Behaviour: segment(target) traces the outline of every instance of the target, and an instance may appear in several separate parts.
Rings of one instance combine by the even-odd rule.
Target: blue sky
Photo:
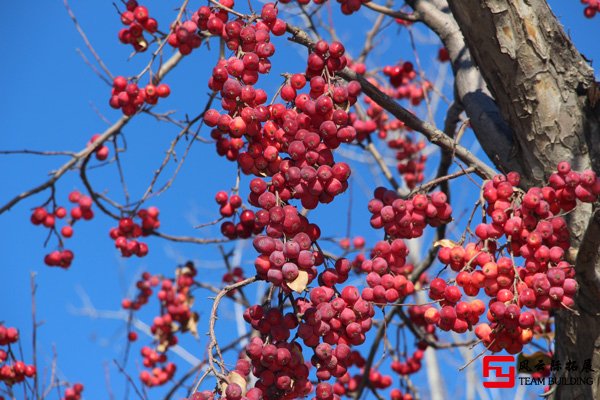
[[[0,216],[3,282],[0,292],[0,320],[21,330],[25,359],[30,361],[31,319],[30,273],[35,273],[37,281],[38,349],[42,379],[46,379],[55,348],[58,355],[58,371],[62,380],[84,383],[86,399],[107,398],[107,387],[111,388],[117,398],[123,398],[125,380],[116,369],[112,359],[122,360],[126,333],[125,323],[117,319],[77,316],[87,297],[98,310],[118,310],[121,298],[128,294],[141,270],[171,275],[176,264],[195,259],[205,281],[219,284],[224,268],[216,247],[171,243],[150,237],[150,254],[145,258],[122,259],[107,234],[114,221],[98,213],[93,221],[76,224],[74,237],[67,242],[77,255],[69,272],[43,266],[43,256],[56,246],[53,239],[45,250],[46,229],[29,224],[29,210],[47,200],[48,192],[43,192],[20,203],[12,210]],[[77,47],[91,58],[60,0],[32,3],[23,2],[1,2],[0,9],[0,54],[4,55],[0,68],[0,149],[75,150],[83,148],[91,136],[106,129],[108,121],[115,122],[121,114],[108,106],[109,87],[96,76],[76,52]],[[213,199],[215,191],[228,189],[235,184],[235,167],[215,154],[214,145],[198,143],[194,146],[172,189],[147,203],[161,208],[161,231],[174,235],[219,236],[218,226],[196,231],[193,225],[214,220],[219,214]],[[125,128],[128,149],[122,160],[129,190],[137,198],[145,190],[178,128],[142,115]],[[119,18],[110,2],[74,2],[73,8],[88,37],[114,75],[135,75],[145,64],[148,58],[144,54],[129,61],[130,47],[118,43]],[[203,48],[187,57],[167,79],[173,95],[159,102],[157,111],[177,110],[176,116],[194,115],[203,109],[208,91],[206,80],[218,55]],[[313,218],[327,228],[324,237],[345,235],[345,216],[352,195],[352,234],[363,234],[371,244],[381,235],[368,228],[365,186],[372,178],[369,169],[362,165],[352,179],[353,189],[322,210],[315,212]],[[0,204],[45,180],[48,172],[66,161],[65,157],[44,157],[28,155],[5,155],[0,157]],[[581,52],[591,59],[599,57],[597,43],[598,19],[583,19],[581,5],[575,1],[551,1],[552,6]],[[276,75],[284,71],[301,72],[304,68],[304,50],[279,38],[272,76],[261,78],[260,85],[271,94],[282,80]],[[391,25],[368,61],[370,66],[413,58],[407,34],[403,31],[396,40],[397,27]],[[374,13],[368,12],[349,18],[335,14],[335,26],[351,52],[361,49],[364,32],[354,26],[369,27]],[[89,173],[96,187],[122,201],[122,193],[115,167],[109,166]],[[428,74],[438,74],[438,66],[430,66],[440,45],[431,34],[419,29],[414,33],[423,50],[420,56]],[[176,14],[173,9],[179,3],[150,1],[147,5],[163,29]],[[65,205],[69,190],[84,189],[76,173],[68,173],[57,185],[57,199]],[[223,303],[219,331],[225,342],[236,335],[230,328],[234,311],[231,303]],[[139,365],[139,348],[150,340],[140,333],[140,339],[133,347],[128,369],[136,381]],[[210,300],[206,291],[198,294],[201,334],[205,331]],[[184,348],[200,358],[207,344],[202,334],[200,340],[184,340]],[[243,251],[242,266],[251,274],[254,251],[247,245]],[[472,200],[457,192],[455,199],[464,203],[454,208],[459,212],[467,208]],[[148,324],[157,308],[154,304],[139,316]],[[441,125],[446,105],[440,104],[435,120]],[[449,80],[442,86],[446,95],[451,95]],[[183,371],[190,367],[174,354]],[[461,390],[449,383],[449,394]],[[423,381],[426,375],[419,373],[415,381]],[[453,366],[447,365],[448,376],[453,373]],[[160,388],[149,397],[158,398]],[[206,128],[200,134],[208,138]],[[190,2],[194,8],[201,3]]]

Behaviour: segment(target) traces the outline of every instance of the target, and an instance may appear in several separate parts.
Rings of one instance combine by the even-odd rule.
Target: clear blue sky
[[[114,221],[99,214],[93,221],[77,224],[74,237],[67,242],[77,255],[70,271],[51,269],[43,265],[43,256],[56,246],[53,239],[45,250],[43,246],[47,230],[29,224],[30,209],[46,201],[48,192],[29,198],[1,217],[0,244],[2,251],[3,288],[0,292],[0,320],[21,330],[25,360],[30,361],[31,320],[30,273],[38,275],[37,311],[40,324],[38,351],[41,378],[47,381],[50,362],[56,348],[60,378],[72,382],[83,382],[87,399],[108,398],[107,387],[111,387],[116,398],[123,398],[125,378],[117,372],[112,359],[122,360],[126,333],[124,321],[77,316],[74,311],[83,307],[82,294],[88,297],[98,310],[118,310],[121,298],[126,295],[142,269],[171,276],[176,265],[189,259],[196,260],[204,280],[218,284],[224,271],[217,248],[167,242],[149,238],[150,254],[144,258],[123,259],[117,254],[107,233]],[[99,114],[113,123],[121,114],[107,106],[109,87],[86,66],[76,51],[79,47],[91,58],[60,0],[37,2],[5,2],[0,3],[0,49],[3,59],[0,65],[0,149],[80,150],[93,134],[103,131],[107,126]],[[213,220],[218,216],[218,208],[212,199],[216,191],[229,189],[235,182],[235,166],[216,155],[212,144],[196,144],[171,190],[150,202],[161,209],[161,231],[176,235],[219,236],[218,226],[196,231],[192,225]],[[125,129],[128,145],[124,166],[130,192],[137,198],[144,191],[178,128],[142,115]],[[116,36],[121,26],[111,2],[73,2],[74,11],[93,45],[114,75],[135,75],[148,59],[142,54],[127,62],[131,48],[119,43]],[[177,116],[196,115],[204,106],[207,91],[206,80],[218,55],[203,49],[186,58],[166,80],[171,86],[173,96],[159,103],[158,111],[177,110]],[[66,161],[65,157],[48,157],[11,155],[0,157],[0,203],[46,179],[46,173]],[[599,19],[584,20],[579,1],[551,1],[579,49],[590,59],[599,57],[597,37]],[[304,51],[279,38],[272,77],[261,79],[261,86],[272,93],[282,80],[275,74],[285,71],[302,72]],[[391,26],[370,59],[370,65],[413,58],[407,36],[404,32],[396,40],[397,26]],[[360,178],[354,178],[352,233],[362,233],[372,243],[381,233],[369,230],[363,179],[371,179],[367,168],[358,168]],[[324,236],[341,236],[346,231],[345,217],[350,195],[349,191],[314,216],[327,228]],[[369,27],[373,12],[349,18],[336,15],[335,24],[351,52],[361,48],[364,31]],[[90,171],[90,178],[97,187],[122,201],[118,177],[113,167]],[[179,3],[150,1],[146,3],[163,30],[175,15],[172,9]],[[424,42],[421,58],[426,66],[434,58],[439,44],[426,31],[418,30],[417,40]],[[67,175],[57,184],[57,198],[64,203],[70,190],[83,188],[75,172]],[[234,336],[231,304],[224,303],[219,331],[225,342]],[[139,365],[139,348],[150,340],[140,333],[140,339],[133,347],[128,369],[136,381]],[[200,292],[197,300],[201,316],[200,333],[205,333],[209,301],[207,292]],[[202,335],[200,341],[184,340],[185,348],[200,358],[204,353],[206,338]],[[252,271],[253,249],[246,246],[242,263],[249,275]],[[154,304],[140,315],[148,324],[157,308]],[[449,393],[460,393],[460,389],[449,383]],[[172,354],[183,370],[190,367]],[[440,125],[445,106],[435,116]],[[447,375],[454,374],[454,366],[448,364]],[[420,383],[426,376],[420,372],[415,380]],[[110,385],[106,380],[106,367],[110,370]],[[445,84],[444,92],[451,96],[450,86]],[[160,389],[149,397],[158,398]],[[201,3],[190,2],[194,8]]]

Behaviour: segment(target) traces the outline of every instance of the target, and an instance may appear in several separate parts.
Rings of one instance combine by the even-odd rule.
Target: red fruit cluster
[[[72,191],[68,197],[69,201],[75,205],[70,211],[70,215],[72,219],[72,223],[76,221],[81,219],[86,220],[91,220],[94,216],[92,208],[93,202],[91,197],[84,195],[77,191]],[[65,235],[63,231],[63,236],[70,237],[70,235]]]
[[[397,166],[398,171],[403,177],[408,187],[412,189],[419,183],[423,181],[424,177],[423,173],[427,157],[422,151],[425,147],[425,142],[422,140],[418,141],[404,132],[400,132],[395,134],[393,139],[387,141],[387,145],[392,149],[397,150],[396,157],[398,161]],[[352,125],[356,131],[358,141],[363,141],[373,132],[378,131],[378,136],[383,139],[388,138],[388,131],[409,131],[401,121],[394,119],[390,120],[383,108],[373,101],[369,97],[365,97],[365,102],[368,106],[365,120],[361,119],[354,113],[350,113],[350,118]],[[394,91],[382,87],[373,79],[369,79],[370,82],[389,95],[394,96]]]
[[[176,366],[173,362],[166,363],[167,357],[165,353],[159,353],[146,346],[141,349],[141,354],[143,358],[143,365],[153,370],[149,371],[145,370],[140,373],[140,378],[143,384],[149,387],[154,387],[162,385],[168,382],[174,375],[176,370]],[[161,366],[157,365],[161,363],[166,365]]]
[[[100,161],[103,161],[107,159],[109,154],[109,148],[105,145],[99,145],[94,152],[95,154],[96,159]],[[87,145],[87,146],[91,146],[101,135],[100,134],[96,134],[91,137],[91,138]]]
[[[137,311],[148,302],[154,287],[160,287],[156,294],[160,304],[160,314],[154,318],[150,330],[157,344],[156,349],[148,347],[142,348],[141,353],[143,357],[143,365],[151,370],[141,371],[140,378],[145,385],[151,387],[162,385],[168,382],[173,376],[175,372],[175,364],[168,362],[166,350],[178,343],[177,332],[185,332],[190,331],[196,335],[196,324],[198,320],[198,315],[190,310],[193,302],[191,291],[197,271],[193,263],[189,262],[177,268],[175,279],[160,278],[145,271],[136,285],[139,291],[135,299],[124,299],[121,306],[127,310]],[[129,332],[128,339],[133,342],[138,338],[135,332]]]
[[[363,272],[367,273],[366,281],[369,287],[363,289],[362,294],[362,299],[379,304],[394,303],[410,294],[414,293],[414,284],[406,278],[405,260],[408,253],[406,246],[401,239],[395,239],[390,243],[387,241],[381,241],[376,244],[371,254],[371,258],[362,262],[361,268]]]
[[[84,386],[80,383],[76,383],[72,385],[72,386],[65,389],[64,396],[61,400],[80,400],[82,397],[82,393],[84,389]]]
[[[447,196],[442,192],[435,192],[430,195],[418,194],[410,199],[404,200],[393,190],[388,190],[382,187],[377,187],[374,192],[374,198],[368,203],[368,209],[373,215],[370,221],[372,227],[376,229],[384,228],[385,232],[393,238],[411,238],[420,237],[423,233],[423,229],[428,225],[436,227],[442,224],[450,222],[452,209],[447,200]]]
[[[248,198],[249,202],[254,206],[263,208],[256,213],[257,221],[266,226],[266,234],[271,237],[276,238],[282,238],[284,235],[290,237],[295,235],[300,232],[304,232],[310,237],[312,241],[316,241],[320,235],[320,229],[314,224],[309,223],[307,219],[303,215],[299,214],[296,207],[285,203],[289,198],[290,193],[289,190],[275,190],[275,185],[271,185],[272,191],[257,192],[253,184],[260,180],[253,180],[251,183],[251,190],[254,189],[250,194]]]
[[[395,388],[391,390],[390,395],[390,400],[412,400],[415,398],[409,393],[403,393],[400,389],[396,388]]]
[[[139,224],[135,222],[133,218],[129,217],[120,218],[118,227],[112,228],[109,233],[110,237],[115,241],[115,247],[119,249],[123,257],[130,257],[133,255],[140,257],[147,255],[149,250],[147,244],[137,240],[136,239],[142,236],[146,237],[161,226],[158,219],[159,211],[157,207],[150,207],[147,209],[142,209],[137,213],[137,217],[141,220]]]
[[[588,5],[584,8],[584,16],[587,18],[592,18],[596,15],[599,10],[600,12],[600,1],[596,0],[581,0],[581,3]]]
[[[138,289],[138,293],[135,299],[123,299],[121,304],[123,309],[135,311],[140,309],[143,305],[147,304],[148,301],[153,292],[152,288],[157,286],[160,282],[160,278],[158,276],[154,276],[147,272],[144,272],[141,277],[141,279],[136,282],[136,288]]]
[[[124,76],[117,76],[113,81],[113,86],[109,103],[110,106],[115,109],[121,109],[124,115],[129,116],[133,115],[145,104],[153,105],[157,103],[159,98],[164,98],[169,96],[170,92],[170,87],[166,84],[160,84],[156,86],[150,83],[144,88],[140,88],[137,83],[128,81]]]
[[[254,337],[246,347],[246,355],[250,358],[252,365],[252,374],[258,378],[253,389],[257,395],[263,395],[258,398],[273,399],[292,399],[304,397],[313,390],[313,386],[309,379],[309,369],[304,362],[301,346],[297,342],[277,341],[274,338],[272,343],[268,343],[259,337]]]
[[[191,20],[188,20],[172,28],[172,32],[168,38],[168,43],[175,48],[177,48],[182,55],[187,55],[202,44],[202,38],[198,33],[198,28],[199,14],[197,10],[193,15]],[[202,7],[201,10],[207,9],[209,7]],[[216,15],[211,13],[211,16]],[[226,15],[224,11],[222,14]]]
[[[253,210],[245,209],[239,213],[239,222],[235,223],[231,221],[226,221],[221,224],[221,233],[229,239],[244,238],[248,238],[254,234],[259,234],[263,229],[266,223],[255,215]],[[229,197],[226,192],[221,191],[216,194],[215,199],[220,206],[220,213],[222,217],[230,217],[235,215],[242,205],[242,200],[240,196],[236,194]]]
[[[485,311],[485,304],[480,300],[476,299],[470,302],[461,301],[462,294],[458,286],[451,285],[447,285],[443,279],[437,278],[431,281],[430,286],[429,297],[433,300],[439,301],[442,307],[439,311],[433,307],[427,308],[423,316],[426,322],[430,324],[435,324],[441,329],[445,331],[452,330],[459,333],[463,333],[479,322],[479,318]]]
[[[406,358],[404,362],[397,360],[392,361],[391,366],[392,370],[400,375],[408,375],[413,374],[419,371],[422,366],[421,362],[424,356],[424,351],[427,347],[427,344],[424,342],[419,342],[415,351],[411,356]]]
[[[577,201],[594,202],[600,193],[600,181],[592,171],[574,172],[566,161],[557,165],[557,171],[549,177],[547,186],[533,187],[526,192],[517,189],[521,179],[518,174],[498,175],[484,184],[482,196],[486,200],[485,211],[492,222],[479,224],[475,230],[479,242],[461,246],[443,247],[438,254],[439,259],[456,271],[460,271],[456,278],[456,286],[447,285],[442,279],[435,279],[430,286],[430,298],[441,301],[443,307],[439,312],[433,308],[427,310],[427,321],[437,323],[440,328],[463,332],[477,321],[474,314],[480,314],[484,308],[481,304],[476,304],[476,310],[471,310],[471,322],[467,312],[472,307],[460,300],[461,294],[458,288],[462,287],[466,295],[475,296],[481,287],[491,297],[487,315],[489,322],[475,326],[475,333],[492,352],[505,350],[513,354],[520,352],[524,345],[532,340],[533,332],[542,323],[537,319],[544,316],[536,310],[546,311],[563,308],[570,309],[573,305],[578,283],[574,280],[574,269],[565,259],[565,250],[570,247],[567,225],[561,214],[576,207]],[[504,247],[511,256],[500,256],[499,251]],[[458,323],[462,313],[466,318],[464,323]],[[513,260],[522,260],[522,265],[515,265]],[[499,242],[504,237],[506,244]],[[523,311],[524,306],[532,311]]]
[[[387,142],[390,148],[397,150],[396,157],[398,161],[397,165],[397,169],[404,179],[406,184],[409,189],[414,189],[418,183],[423,182],[424,178],[425,161],[427,160],[427,156],[422,151],[425,147],[425,143],[423,140],[417,141],[406,134],[398,137]]]
[[[261,197],[268,200],[276,195],[280,200],[285,201],[292,199],[299,199],[304,208],[313,209],[320,203],[330,203],[337,196],[347,190],[350,173],[350,167],[345,162],[332,163],[330,164],[319,156],[316,160],[318,164],[308,165],[304,162],[298,163],[291,160],[283,160],[280,164],[280,172],[273,175],[270,185],[259,178],[253,179],[250,185],[251,193],[248,200],[252,205],[261,207],[260,202]],[[290,143],[289,152],[299,148],[304,151],[304,142],[309,141],[308,136],[303,142],[297,141]],[[319,161],[323,161],[322,165]]]
[[[355,366],[360,369],[360,373],[351,375],[349,371],[337,379],[332,388],[335,395],[340,396],[346,396],[351,397],[354,392],[358,389],[365,373],[364,369],[366,361],[362,355],[358,351],[353,350],[348,358],[347,367]],[[392,382],[391,376],[380,373],[374,365],[369,371],[368,380],[368,385],[373,388],[378,389],[385,389],[391,386]]]
[[[293,107],[287,110],[284,104],[275,104],[268,107],[257,105],[256,101],[248,103],[251,98],[245,98],[246,89],[230,77],[226,82],[226,88],[232,89],[230,95],[248,105],[230,110],[230,114],[237,112],[238,116],[233,118],[227,114],[220,115],[216,110],[209,110],[205,115],[205,121],[208,126],[218,127],[211,134],[217,141],[217,152],[232,160],[238,160],[243,172],[248,174],[273,176],[273,184],[288,186],[295,189],[305,189],[298,184],[303,183],[307,189],[296,193],[295,198],[306,198],[307,205],[331,201],[334,196],[344,191],[349,169],[345,168],[337,174],[331,169],[335,167],[331,150],[338,147],[341,142],[351,142],[356,136],[356,131],[352,126],[348,126],[348,115],[343,108],[349,102],[354,103],[361,87],[355,82],[348,85],[328,88],[323,78],[319,76],[310,79],[310,94],[296,94],[296,88],[301,89],[307,84],[304,75],[296,74],[290,80],[290,84],[283,87],[281,91],[282,99],[293,99]],[[280,196],[284,201],[292,196],[280,188]],[[244,138],[249,141],[246,151],[240,152],[244,145]],[[261,92],[249,89],[254,99]],[[287,153],[291,159],[282,160],[283,153]],[[305,177],[299,176],[302,169]],[[230,139],[225,138],[224,134],[229,134]],[[322,199],[311,199],[320,195]],[[266,96],[259,101],[265,102]]]
[[[432,86],[430,82],[426,80],[422,85],[412,82],[416,79],[417,74],[412,63],[408,61],[401,64],[393,66],[384,66],[383,71],[384,75],[388,76],[390,83],[396,90],[391,95],[398,99],[409,99],[412,105],[417,106],[424,100],[426,91],[431,90]]]
[[[157,33],[158,25],[156,19],[149,17],[149,13],[146,7],[138,5],[137,1],[133,0],[129,0],[126,4],[127,10],[121,14],[121,21],[127,28],[120,29],[118,36],[122,44],[131,44],[136,52],[142,52],[146,51],[148,47],[148,43],[143,34],[145,31],[151,34]]]
[[[0,348],[0,382],[4,382],[9,387],[16,383],[22,382],[27,378],[31,378],[36,374],[36,370],[35,366],[26,364],[22,361],[16,359],[13,351],[10,350],[10,345],[16,343],[19,339],[19,334],[17,329],[13,327],[7,327],[4,325],[0,324],[0,346],[9,346],[8,351]],[[10,363],[6,360],[10,359]]]
[[[310,293],[310,301],[302,299],[297,299],[297,306],[303,316],[303,320],[298,330],[298,335],[308,347],[317,347],[322,337],[323,342],[330,345],[361,345],[365,340],[365,334],[371,328],[374,311],[372,303],[361,298],[358,289],[352,285],[344,287],[340,296],[334,296],[335,292],[331,287],[321,286],[312,289]],[[345,371],[344,364],[338,358],[338,363],[333,370],[323,367],[321,379],[328,379],[327,374],[340,377]]]
[[[229,50],[237,52],[239,48],[244,52],[252,52],[269,58],[275,48],[269,44],[269,32],[277,36],[283,35],[286,30],[286,23],[277,17],[278,11],[275,3],[268,3],[263,6],[259,22],[252,24],[247,24],[241,19],[229,21],[229,14],[224,8],[203,6],[193,14],[192,18],[174,29],[168,40],[171,45],[178,48],[183,55],[189,54],[195,48],[199,47],[203,34],[223,37]],[[225,7],[232,8],[235,3],[231,0],[220,0],[219,3]],[[263,66],[270,69],[270,63],[266,59]]]
[[[263,6],[262,14],[268,15],[268,20],[263,18],[255,23],[247,23],[238,19],[227,22],[228,14],[223,10],[216,11],[221,17],[208,18],[207,23],[209,32],[223,37],[228,48],[238,54],[226,60],[220,60],[214,69],[208,84],[212,90],[219,90],[230,95],[221,101],[225,103],[224,108],[230,112],[233,107],[231,93],[235,88],[232,81],[225,85],[230,75],[232,79],[247,85],[254,85],[258,80],[259,74],[265,74],[270,71],[271,65],[269,58],[275,53],[275,46],[271,41],[271,34],[279,36],[285,33],[286,23],[277,18],[277,9],[273,3],[268,3]],[[252,93],[245,93],[244,97],[248,99],[252,97]],[[255,105],[262,104],[258,100]],[[208,7],[200,8],[205,11]],[[208,22],[215,22],[209,26]]]
[[[288,340],[291,334],[290,331],[298,326],[298,321],[296,316],[292,313],[286,313],[284,316],[281,311],[275,308],[265,309],[265,307],[258,305],[254,305],[245,310],[243,315],[246,322],[250,323],[250,325],[264,336],[269,336],[274,342],[283,342]]]
[[[321,253],[311,250],[312,244],[314,240],[307,233],[301,232],[293,236],[290,240],[284,241],[280,239],[262,235],[257,236],[253,241],[254,248],[261,254],[255,259],[255,265],[258,277],[266,280],[281,288],[286,292],[292,291],[288,285],[296,280],[299,276],[301,271],[306,274],[309,284],[316,277],[317,273],[316,266],[320,265],[324,262]]]
[[[348,64],[347,66],[358,74],[362,75],[366,74],[367,71],[366,66],[364,63],[357,62],[348,58]]]
[[[3,325],[0,325],[0,346],[4,346],[9,345],[18,341],[19,337],[18,331],[16,328],[12,327],[7,327]]]
[[[350,250],[352,245],[352,250],[359,250],[363,249],[365,245],[365,241],[364,237],[360,236],[355,236],[351,242],[350,238],[345,238],[341,239],[339,243],[340,247],[344,250]]]
[[[388,123],[388,114],[385,113],[382,107],[375,103],[372,99],[365,95],[364,100],[367,106],[365,113],[360,117],[354,112],[349,113],[349,118],[356,133],[357,141],[362,142],[370,135],[378,129],[380,137],[385,137],[387,130],[390,126]],[[375,79],[369,78],[369,83],[379,86]],[[400,126],[395,127],[399,128]]]
[[[58,266],[64,268],[69,268],[75,255],[71,250],[63,249],[63,245],[62,240],[56,229],[56,223],[57,219],[63,219],[67,216],[67,212],[66,208],[59,206],[55,206],[51,213],[43,207],[39,207],[35,208],[31,216],[31,222],[35,225],[42,225],[48,228],[58,236],[60,249],[47,254],[44,259],[45,264],[49,266]],[[70,219],[67,224],[61,228],[60,235],[64,238],[70,238],[73,234],[73,224],[80,219],[89,220],[93,218],[94,214],[91,208],[93,203],[91,197],[82,195],[79,191],[74,191],[69,194],[69,202],[77,204],[70,210]]]

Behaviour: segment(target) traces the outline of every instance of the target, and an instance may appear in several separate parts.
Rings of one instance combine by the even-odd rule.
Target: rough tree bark
[[[567,160],[579,171],[590,167],[600,174],[600,125],[598,109],[589,94],[596,86],[593,71],[587,61],[577,50],[544,0],[449,0],[449,10],[444,6],[445,0],[413,1],[415,9],[434,6],[443,22],[435,21],[436,13],[423,14],[424,22],[436,30],[450,50],[456,81],[456,91],[468,114],[493,125],[473,124],[477,136],[490,159],[502,170],[518,170],[525,178],[525,186],[541,183],[561,160]],[[580,367],[584,360],[592,360],[593,384],[573,386],[559,385],[553,389],[553,397],[560,399],[600,399],[600,218],[588,205],[569,215],[569,227],[572,233],[571,261],[575,263],[580,290],[576,300],[578,315],[568,311],[556,312],[556,356],[560,361],[576,360]],[[486,110],[469,103],[468,99],[475,97],[486,100],[491,113],[481,116]],[[510,129],[505,129],[487,98],[485,86]],[[477,75],[470,63],[476,65],[486,85],[465,82]],[[569,378],[571,373],[562,368],[563,377]],[[465,42],[468,49],[460,48],[461,39]],[[571,376],[582,377],[578,370]],[[489,146],[496,141],[500,146]]]

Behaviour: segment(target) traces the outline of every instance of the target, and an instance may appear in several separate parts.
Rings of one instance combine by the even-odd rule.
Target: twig
[[[86,46],[87,47],[109,79],[109,85],[114,78],[108,69],[91,44],[87,37],[85,33],[79,24],[74,14],[69,5],[67,0],[64,0],[63,3],[78,32],[82,38]]]
[[[433,188],[439,184],[473,172],[475,172],[475,167],[472,166],[465,169],[460,170],[451,174],[439,177],[432,180],[413,189],[408,196],[409,197],[417,193],[424,192],[428,191]]]
[[[50,156],[74,156],[75,154],[74,152],[66,151],[40,151],[24,149],[25,150],[0,150],[0,155],[19,154],[37,155]]]
[[[37,371],[39,371],[38,367],[37,358],[37,327],[38,327],[36,319],[36,304],[35,297],[37,289],[37,285],[35,283],[35,279],[36,273],[31,271],[30,276],[31,299],[32,303],[31,307],[32,321],[32,353],[33,365]],[[34,395],[36,399],[40,399],[39,387],[38,372],[34,376]]]
[[[382,14],[378,16],[372,28],[367,34],[363,48],[357,60],[358,63],[364,63],[368,55],[375,46],[373,42],[375,38],[379,32],[382,24],[385,18],[385,14]],[[394,4],[392,0],[388,0],[386,5]]]
[[[231,291],[240,288],[256,281],[258,279],[254,276],[227,286],[222,289],[219,294],[215,297],[211,311],[209,323],[209,332],[210,342],[208,348],[208,361],[213,374],[222,381],[228,381],[224,374],[225,372],[223,365],[223,358],[218,343],[215,332],[215,323],[216,325],[218,307],[223,297],[227,295]],[[215,350],[218,357],[219,357],[220,373],[216,370],[213,352],[213,348]]]
[[[382,157],[378,150],[375,146],[371,140],[368,140],[368,144],[364,148],[371,154],[384,175],[385,177],[392,186],[396,192],[400,192],[400,186],[392,174]]]
[[[136,393],[140,398],[140,399],[145,400],[147,397],[143,395],[142,394],[135,383],[131,377],[121,366],[118,362],[117,360],[113,360],[113,361],[121,373],[124,374],[129,383],[132,385]]]
[[[395,11],[387,7],[377,4],[373,2],[362,3],[362,5],[372,10],[391,17],[401,19],[401,20],[413,22],[420,21],[419,13],[415,11],[412,13],[407,13],[400,11]]]
[[[192,243],[199,244],[203,244],[222,243],[230,241],[230,239],[222,238],[210,238],[206,239],[202,238],[198,238],[183,236],[177,236],[169,235],[161,232],[153,231],[150,234],[165,239],[176,242]]]

